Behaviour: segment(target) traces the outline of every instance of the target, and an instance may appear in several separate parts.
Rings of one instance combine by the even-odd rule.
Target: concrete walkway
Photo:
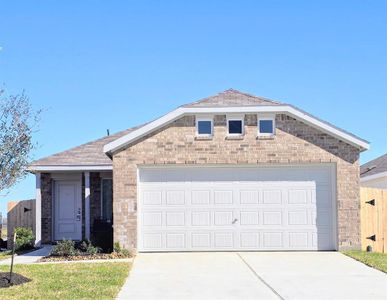
[[[214,299],[218,300],[229,299],[350,299],[387,299],[387,275],[383,273],[336,252],[265,252],[231,253],[172,253],[140,254],[136,257],[132,270],[117,299]]]
[[[28,264],[35,263],[41,258],[48,255],[53,247],[50,245],[44,245],[43,247],[37,250],[20,255],[15,255],[14,260],[14,264]],[[0,260],[0,265],[10,265],[11,263],[11,258],[9,258],[4,260]]]

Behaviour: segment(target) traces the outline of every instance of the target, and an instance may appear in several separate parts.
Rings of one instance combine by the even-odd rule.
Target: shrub
[[[52,256],[73,256],[78,254],[78,250],[75,249],[75,242],[71,240],[69,240],[63,239],[63,240],[58,242],[57,245],[53,246],[51,253]]]
[[[94,246],[90,244],[87,248],[86,253],[90,255],[94,255],[99,253],[101,252],[101,248],[96,246]]]
[[[84,241],[83,240],[79,246],[79,249],[83,252],[90,255],[93,255],[101,252],[101,248],[92,245],[91,241],[87,240]]]
[[[118,254],[119,257],[134,257],[135,255],[134,251],[133,250],[129,250],[121,247],[119,243],[117,242],[115,243],[114,244],[113,249],[114,249],[113,253]]]
[[[113,246],[113,251],[117,253],[121,253],[121,247],[119,243],[120,242],[115,242]]]
[[[16,241],[15,250],[18,251],[32,249],[34,248],[34,245],[35,237],[33,233],[32,229],[23,227],[17,227],[15,228],[16,236]]]

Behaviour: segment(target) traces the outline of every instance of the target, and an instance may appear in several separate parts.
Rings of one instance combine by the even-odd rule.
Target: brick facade
[[[219,164],[249,164],[253,165],[268,164],[297,164],[320,163],[335,163],[337,176],[338,236],[339,250],[360,247],[359,183],[359,150],[352,146],[292,118],[285,115],[276,115],[276,134],[274,138],[266,139],[257,139],[257,120],[256,115],[245,115],[245,134],[243,139],[232,140],[226,139],[227,128],[225,115],[217,115],[214,120],[214,137],[210,140],[199,140],[195,138],[195,116],[186,116],[144,137],[125,149],[113,154],[113,181],[114,239],[127,248],[136,248],[137,226],[137,165],[168,164],[190,165]]]

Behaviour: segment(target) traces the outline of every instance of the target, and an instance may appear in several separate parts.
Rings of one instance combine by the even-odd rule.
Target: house
[[[230,89],[213,96],[182,106],[152,122],[114,134],[33,162],[29,169],[36,174],[36,199],[38,208],[36,214],[37,242],[47,243],[64,238],[79,239],[92,238],[99,219],[113,224],[115,242],[119,242],[123,247],[145,251],[310,250],[335,250],[360,248],[359,181],[359,154],[370,147],[368,142],[311,115],[291,105],[251,95]]]
[[[377,158],[362,165],[360,169],[361,179],[360,178],[361,186],[368,187],[387,189],[387,153]]]

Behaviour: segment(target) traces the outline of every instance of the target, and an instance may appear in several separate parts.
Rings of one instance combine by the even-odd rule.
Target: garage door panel
[[[240,204],[244,205],[259,204],[260,202],[260,194],[259,190],[241,190],[239,193]]]
[[[166,236],[166,248],[171,250],[176,249],[183,249],[187,248],[186,239],[186,234],[184,233],[167,233]]]
[[[307,248],[309,244],[308,241],[308,232],[290,232],[289,235],[289,247],[294,248]]]
[[[308,221],[308,212],[307,210],[304,210],[300,211],[288,211],[288,225],[306,225],[310,224]]]
[[[166,194],[166,205],[184,205],[186,204],[186,200],[185,191],[183,190],[178,190],[176,191],[167,191]]]
[[[210,231],[206,233],[192,233],[191,244],[193,249],[210,249],[211,247],[211,240],[212,240]]]
[[[214,225],[217,226],[230,226],[232,225],[233,217],[233,211],[215,211],[214,214]]]
[[[260,223],[259,211],[242,211],[241,210],[239,219],[240,221],[240,225],[253,225],[251,226],[259,225]]]
[[[208,190],[195,190],[191,192],[191,204],[194,205],[201,205],[210,204],[210,191]]]
[[[282,204],[283,200],[282,199],[282,191],[280,190],[263,190],[263,204]]]
[[[232,190],[215,190],[214,193],[214,204],[216,205],[233,204],[234,201],[233,192]]]
[[[288,204],[307,204],[312,202],[312,198],[311,191],[306,189],[290,189],[288,192]]]
[[[155,226],[162,227],[163,213],[158,211],[156,212],[149,212],[143,213],[143,225],[147,227],[151,226]]]
[[[235,243],[235,239],[234,234],[231,230],[230,232],[215,232],[214,235],[214,247],[218,249],[222,249],[229,248],[231,249],[234,248]]]
[[[211,222],[211,215],[209,211],[196,211],[191,213],[192,226],[210,226]]]
[[[263,237],[263,241],[262,246],[267,249],[270,248],[276,249],[285,247],[284,246],[284,236],[283,232],[264,232],[262,236]]]
[[[260,234],[256,232],[241,232],[240,235],[240,247],[243,249],[259,249],[260,247]]]
[[[143,194],[143,204],[146,205],[161,205],[162,203],[162,193],[159,191],[144,191]]]
[[[186,223],[186,221],[185,212],[180,212],[176,211],[178,212],[168,212],[164,215],[166,215],[166,225],[167,227],[172,226],[181,226],[190,225]]]
[[[265,226],[270,225],[281,225],[283,224],[283,220],[282,215],[283,217],[282,211],[278,211],[264,211],[263,214],[263,223],[261,223]]]
[[[142,245],[144,249],[153,250],[158,250],[163,248],[163,240],[162,233],[145,233],[143,235],[143,239],[142,241],[143,245]]]
[[[169,175],[169,168],[162,168],[155,174],[148,168],[143,175],[141,169],[139,178],[146,180],[139,183],[139,251],[183,251],[264,250],[331,250],[335,248],[333,234],[334,217],[333,213],[334,203],[332,188],[331,168],[326,166],[310,168],[306,167],[244,168],[177,168]]]

